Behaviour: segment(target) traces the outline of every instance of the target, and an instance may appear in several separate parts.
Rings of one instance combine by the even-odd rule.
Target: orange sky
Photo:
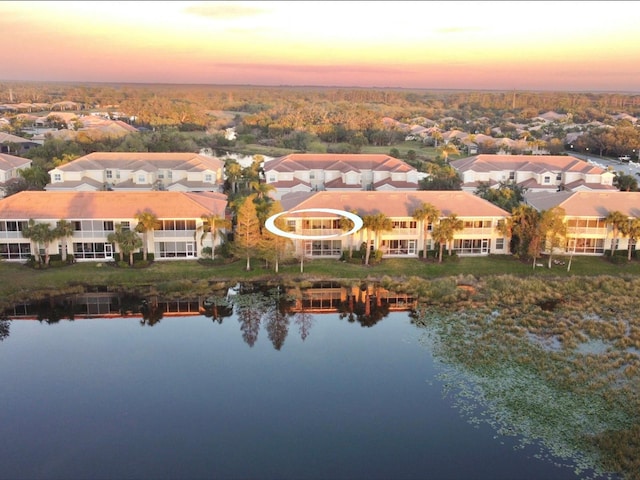
[[[1,1],[0,12],[0,80],[287,85],[430,88],[601,91],[640,92],[640,2],[592,1],[521,2],[517,1],[478,2],[384,1],[211,2]]]

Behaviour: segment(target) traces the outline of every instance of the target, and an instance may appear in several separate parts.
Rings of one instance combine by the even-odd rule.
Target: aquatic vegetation
[[[629,479],[640,478],[640,353],[637,346],[640,335],[640,281],[634,278],[549,279],[496,276],[477,282],[468,298],[458,297],[458,301],[440,285],[430,284],[422,289],[428,294],[421,296],[415,323],[425,329],[425,339],[442,365],[441,381],[446,385],[445,394],[453,395],[460,412],[472,423],[486,422],[494,427],[498,435],[515,435],[522,444],[542,444],[541,454],[573,466],[580,475],[603,475],[607,472],[615,472]]]

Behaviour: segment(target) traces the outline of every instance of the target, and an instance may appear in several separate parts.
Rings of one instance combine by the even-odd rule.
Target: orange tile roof
[[[457,159],[450,162],[451,166],[457,170],[462,172],[466,171],[485,172],[509,170],[510,171],[551,172],[564,171],[579,172],[587,174],[599,174],[606,173],[606,170],[572,156],[562,155],[507,155],[481,154],[475,156]]]
[[[227,196],[220,193],[214,192],[193,193],[189,192],[159,192],[155,191],[137,192],[111,192],[107,191],[89,192],[65,191],[58,192],[24,191],[0,200],[0,219],[33,219],[37,220],[70,219],[95,219],[134,218],[137,212],[149,209],[160,218],[198,218],[204,214],[223,214],[227,205]]]
[[[458,217],[509,216],[508,212],[481,198],[469,192],[459,191],[423,191],[403,192],[377,191],[329,192],[325,191],[302,195],[283,195],[281,202],[285,210],[313,208],[328,208],[349,211],[355,210],[361,215],[383,213],[389,217],[411,217],[414,210],[423,203],[429,203],[435,206],[444,217],[455,213]]]
[[[19,167],[25,167],[31,163],[30,159],[20,157],[8,154],[0,153],[0,170],[10,170]]]
[[[57,167],[61,171],[80,171],[93,169],[116,168],[136,170],[155,170],[159,168],[170,168],[186,170],[203,170],[207,168],[215,171],[224,167],[224,162],[218,158],[187,152],[94,152]]]
[[[286,156],[280,157],[266,162],[264,167],[265,171],[290,171],[316,169],[347,171],[353,170],[357,171],[364,170],[405,171],[411,171],[416,169],[403,161],[385,154],[291,154]]]
[[[585,191],[581,192],[559,192],[553,195],[547,194],[533,194],[527,197],[527,202],[539,210],[546,210],[555,206],[559,206],[563,208],[567,216],[588,217],[605,217],[609,212],[617,210],[630,217],[640,217],[640,192],[632,192],[610,191],[605,192],[595,191]]]

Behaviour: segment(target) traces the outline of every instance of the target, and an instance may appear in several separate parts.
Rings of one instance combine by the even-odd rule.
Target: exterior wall
[[[497,232],[496,227],[503,218],[493,217],[458,217],[467,223],[465,229],[456,233],[453,251],[462,256],[467,256],[509,253],[509,240]],[[374,242],[374,248],[382,250],[385,257],[400,257],[417,258],[424,245],[420,223],[409,217],[390,218],[395,223],[393,231],[382,232],[376,237],[372,232],[371,237]],[[350,236],[323,240],[294,240],[296,254],[300,255],[304,245],[305,255],[309,257],[324,258],[339,258],[344,250],[348,250],[350,245],[355,249],[359,248],[361,244],[367,240],[367,232],[364,228]],[[292,232],[301,235],[339,235],[344,232],[333,223],[335,217],[308,217],[304,219],[298,218],[287,218],[287,222]],[[433,240],[429,239],[429,250],[434,248]]]
[[[48,250],[49,255],[59,254],[66,250],[67,254],[73,254],[76,261],[110,261],[120,259],[118,246],[107,241],[108,235],[115,232],[115,225],[119,223],[132,229],[137,225],[137,219],[67,219],[75,228],[73,235],[69,238],[56,240],[50,243]],[[147,234],[148,252],[154,255],[154,260],[161,260],[199,258],[204,247],[215,248],[209,234],[200,244],[200,234],[198,230],[203,224],[201,218],[195,219],[161,219],[162,227]],[[28,219],[13,221],[0,220],[0,260],[24,262],[38,251],[38,245],[23,236],[21,232],[23,226],[28,224]],[[35,220],[39,223],[49,223],[53,229],[58,221]],[[222,240],[218,238],[215,245],[220,245]],[[145,235],[138,234],[143,240]]]

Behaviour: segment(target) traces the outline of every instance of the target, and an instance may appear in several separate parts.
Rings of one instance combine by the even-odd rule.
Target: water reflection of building
[[[378,285],[372,284],[367,284],[348,286],[339,285],[332,282],[320,282],[308,288],[300,289],[290,289],[288,293],[294,297],[295,301],[291,308],[293,312],[303,311],[314,312],[337,312],[346,308],[353,311],[357,305],[363,305],[366,313],[372,307],[386,307],[390,311],[402,311],[414,309],[417,300],[405,293],[393,292]]]
[[[257,294],[264,297],[265,302],[285,303],[278,307],[289,313],[324,313],[347,312],[362,315],[379,314],[383,311],[405,311],[414,309],[417,301],[408,294],[394,292],[372,283],[355,284],[350,287],[327,281],[316,283],[308,287],[279,288],[277,292],[286,292],[285,296],[275,295],[273,289],[253,287],[239,288],[236,296],[230,297],[223,291],[215,292],[208,296],[195,296],[188,298],[165,298],[156,295],[142,296],[113,292],[91,292],[53,297],[33,302],[17,304],[4,312],[6,317],[16,319],[35,319],[54,322],[64,318],[74,319],[85,318],[131,316],[160,318],[170,316],[205,315],[211,317],[221,323],[223,318],[232,315],[237,296]]]

